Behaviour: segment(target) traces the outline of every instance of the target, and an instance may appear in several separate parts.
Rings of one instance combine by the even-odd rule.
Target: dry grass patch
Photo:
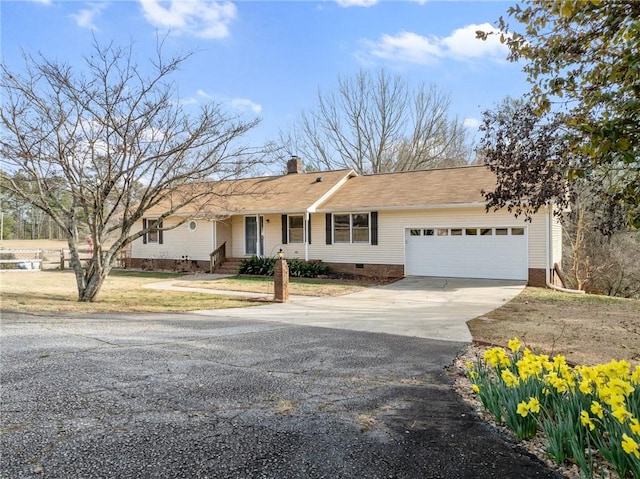
[[[241,307],[263,304],[238,297],[227,297],[208,294],[162,291],[141,288],[144,284],[179,278],[179,274],[169,273],[126,271],[113,271],[105,282],[96,302],[90,303],[78,303],[77,297],[75,277],[72,271],[0,271],[0,282],[2,293],[2,309],[18,311],[79,312],[170,312]]]
[[[274,280],[270,277],[252,277],[238,276],[228,278],[194,281],[189,281],[181,282],[179,286],[217,290],[240,291],[254,293],[274,294]],[[290,282],[289,293],[293,295],[310,296],[337,296],[364,290],[370,285],[359,282],[353,283],[341,281],[327,280],[315,280],[290,278]]]
[[[51,240],[44,239],[40,240],[6,240],[0,241],[0,249],[46,249],[44,250],[68,249],[68,244],[66,240]]]
[[[508,340],[516,336],[530,349],[551,355],[563,354],[570,361],[580,364],[608,363],[611,359],[626,360],[640,364],[640,301],[593,295],[577,295],[557,292],[546,289],[528,287],[519,296],[500,308],[484,316],[467,322],[474,340],[506,346]]]

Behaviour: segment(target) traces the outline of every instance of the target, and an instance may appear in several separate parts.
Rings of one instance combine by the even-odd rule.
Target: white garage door
[[[526,280],[528,276],[527,231],[525,227],[495,227],[491,228],[447,227],[426,227],[406,229],[405,271],[407,275],[477,278]]]

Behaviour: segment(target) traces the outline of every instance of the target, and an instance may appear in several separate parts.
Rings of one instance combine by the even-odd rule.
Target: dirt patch
[[[591,364],[608,362],[612,359],[624,359],[634,363],[640,363],[640,300],[622,299],[593,295],[576,295],[561,293],[539,288],[526,288],[519,296],[500,308],[486,315],[467,322],[473,338],[476,341],[506,346],[509,339],[517,336],[529,349],[552,355],[563,354],[569,361],[579,364]]]

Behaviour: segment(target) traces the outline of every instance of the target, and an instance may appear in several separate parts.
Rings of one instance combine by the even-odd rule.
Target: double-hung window
[[[349,214],[333,214],[333,238],[335,243],[370,243],[370,217],[369,213],[351,213]]]
[[[304,217],[301,215],[288,215],[288,243],[304,243]]]
[[[147,233],[143,237],[143,243],[158,244],[162,244],[163,242],[162,228],[163,226],[162,220],[148,219],[143,219],[143,228],[148,229]]]

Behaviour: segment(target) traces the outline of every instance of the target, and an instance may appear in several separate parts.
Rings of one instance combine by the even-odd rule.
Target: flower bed
[[[546,454],[559,464],[574,462],[580,467],[583,477],[592,478],[598,462],[605,461],[622,478],[640,479],[640,365],[633,369],[627,361],[615,361],[594,366],[569,366],[562,355],[551,359],[546,355],[532,353],[529,349],[524,349],[517,338],[509,341],[509,349],[495,347],[487,350],[474,362],[466,362],[466,374],[471,382],[471,387],[486,410],[492,414],[498,424],[505,424],[519,439],[528,439],[542,433]]]

